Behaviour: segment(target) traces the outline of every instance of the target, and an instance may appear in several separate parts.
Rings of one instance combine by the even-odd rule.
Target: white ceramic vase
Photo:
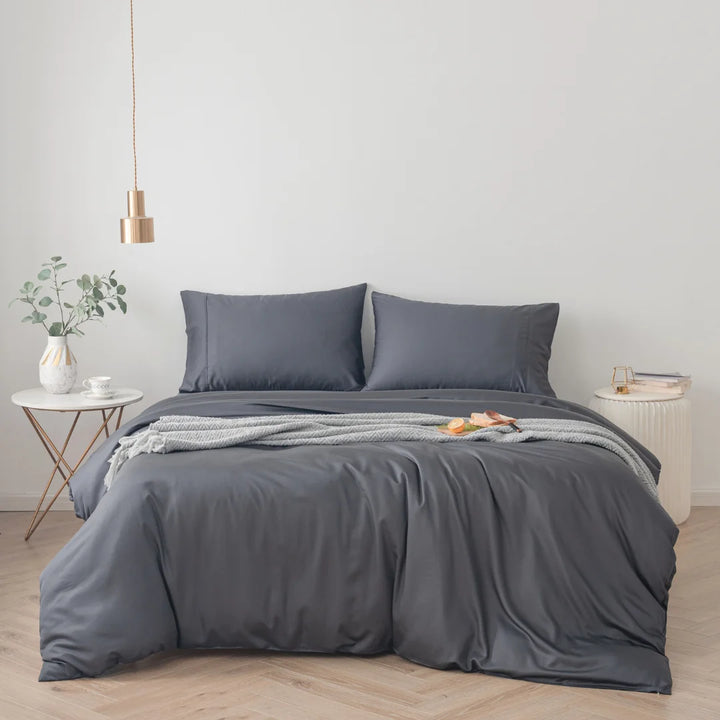
[[[53,394],[61,394],[68,393],[75,384],[77,376],[77,365],[76,360],[69,348],[66,336],[49,336],[47,346],[39,362],[39,379],[41,384],[46,391]]]

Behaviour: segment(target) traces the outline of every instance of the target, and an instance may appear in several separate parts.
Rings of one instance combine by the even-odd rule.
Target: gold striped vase
[[[74,387],[77,376],[77,363],[68,345],[66,336],[49,336],[47,346],[39,362],[39,379],[41,384],[46,391],[53,394],[62,394],[67,393]]]

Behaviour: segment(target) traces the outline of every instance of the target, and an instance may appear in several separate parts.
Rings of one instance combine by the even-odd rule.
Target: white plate
[[[89,399],[94,399],[103,400],[110,399],[114,397],[115,393],[116,392],[112,391],[108,394],[101,395],[92,393],[90,390],[85,390],[80,393],[85,397]]]

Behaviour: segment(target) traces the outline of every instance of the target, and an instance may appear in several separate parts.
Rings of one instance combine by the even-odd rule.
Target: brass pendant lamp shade
[[[145,206],[144,191],[137,189],[137,166],[135,121],[136,111],[135,88],[134,33],[133,0],[130,0],[131,67],[132,79],[132,126],[133,148],[134,178],[134,189],[127,192],[128,217],[121,218],[120,222],[121,230],[121,243],[127,244],[150,243],[154,242],[154,231],[153,218],[145,216]]]
[[[145,212],[144,191],[135,189],[127,192],[128,216],[120,220],[121,226],[121,242],[125,244],[146,243],[154,242],[154,234],[153,217],[145,217]]]

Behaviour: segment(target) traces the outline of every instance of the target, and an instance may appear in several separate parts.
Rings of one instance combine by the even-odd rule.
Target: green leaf
[[[126,287],[123,285],[118,285],[117,288],[117,294],[120,295],[124,295],[126,292]]]
[[[32,304],[32,301],[27,297],[22,297],[24,298],[19,298],[20,303],[21,302],[24,302],[30,304]]]
[[[93,287],[92,282],[89,275],[83,274],[81,278],[81,286],[83,290],[88,291]]]
[[[46,296],[42,298],[41,298],[39,302],[38,301],[39,306],[44,307],[51,305],[53,301],[50,297]]]
[[[35,286],[32,293],[33,297],[36,297],[42,288],[42,286]]]
[[[117,301],[121,311],[124,315],[127,311],[127,307],[126,303],[121,297],[117,297]]]
[[[28,282],[25,282],[21,291],[21,292],[26,293],[27,293],[31,292],[34,286],[34,284],[30,281],[26,281]]]
[[[64,301],[63,306],[66,308],[71,309],[74,307],[71,303],[65,302]]]
[[[93,288],[93,295],[96,300],[102,300],[104,296],[101,290],[100,290],[97,286]]]
[[[82,289],[83,289],[83,283],[82,279],[77,279],[76,282],[77,286]]]
[[[104,317],[104,311],[101,305],[99,305],[95,308],[95,312],[101,317]]]
[[[55,270],[58,271],[63,269],[68,266],[67,265],[66,263],[60,263],[55,266]]]
[[[50,258],[52,262],[58,262],[63,259],[62,258],[61,256],[54,256]]]
[[[46,268],[39,272],[36,279],[43,281],[46,280],[50,277],[52,273],[50,269]]]
[[[49,332],[49,336],[59,336],[62,334],[63,326],[62,322],[54,322],[50,325]]]
[[[33,317],[30,315],[23,318],[22,318],[21,322],[26,323],[24,322],[29,322],[33,320]]]
[[[114,270],[112,270],[109,275],[111,278],[114,275],[116,271]]]
[[[109,280],[111,286],[116,287],[118,284],[117,280],[111,276]]]
[[[33,311],[32,316],[33,325],[34,324],[38,324],[44,322],[45,319],[47,319],[47,314],[36,311]]]
[[[116,308],[116,307],[112,302],[106,301],[106,303],[110,309],[114,311]]]

